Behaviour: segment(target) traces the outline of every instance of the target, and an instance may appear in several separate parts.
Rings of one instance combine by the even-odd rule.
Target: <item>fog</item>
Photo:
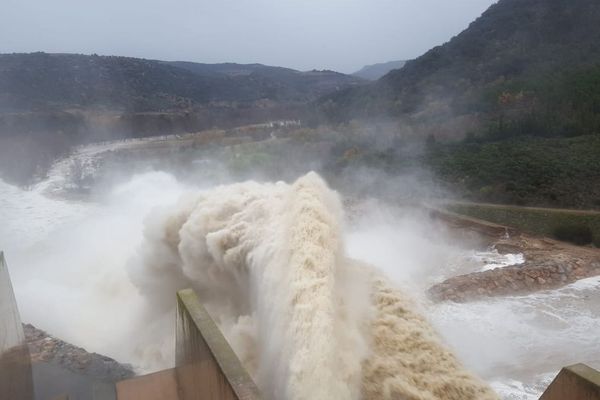
[[[191,71],[179,74],[159,63],[77,56],[70,73],[58,65],[45,77],[48,60],[60,57],[36,54],[7,57],[2,89],[8,88],[2,131],[5,155],[0,183],[0,248],[5,254],[22,320],[69,343],[129,365],[140,375],[175,367],[176,291],[192,287],[266,399],[361,399],[536,400],[562,367],[581,362],[600,368],[600,344],[589,335],[600,330],[600,277],[583,279],[563,287],[526,294],[479,298],[460,303],[429,298],[431,287],[453,277],[523,263],[530,253],[501,254],[484,238],[436,219],[431,210],[470,191],[467,173],[443,184],[443,170],[459,169],[444,158],[429,160],[431,154],[484,127],[468,115],[457,115],[455,86],[425,73],[436,68],[435,54],[405,98],[357,79],[338,84],[329,73],[304,74],[312,80],[283,82],[276,72],[208,72],[197,79],[207,84],[191,87]],[[370,63],[413,59],[461,32],[495,0],[435,0],[219,1],[77,1],[4,0],[0,17],[0,53],[18,52],[83,53],[211,63],[258,63],[302,69],[329,69],[351,73]],[[232,90],[231,100],[205,96],[217,75],[224,92]],[[471,58],[469,42],[456,53],[462,64],[472,62],[487,68],[486,59]],[[314,92],[293,96],[296,86],[310,86]],[[167,81],[172,73],[174,92],[155,83]],[[113,79],[123,77],[123,91],[115,91]],[[353,90],[358,94],[356,116],[351,109]],[[403,71],[413,74],[420,64],[415,62]],[[406,110],[399,118],[382,114]],[[374,118],[357,121],[363,111]]]
[[[31,52],[35,51],[117,55],[167,60],[180,60],[213,63],[229,62],[256,63],[289,67],[301,70],[330,69],[352,74],[365,64],[415,58],[434,46],[442,44],[462,30],[495,0],[462,0],[450,2],[441,0],[413,1],[368,0],[284,1],[270,0],[248,1],[174,1],[153,0],[85,2],[70,0],[45,1],[39,0],[4,0],[0,17],[0,52]]]
[[[276,368],[293,362],[297,342],[283,327],[292,319],[305,328],[306,337],[322,338],[310,317],[308,322],[285,307],[285,300],[280,308],[269,301],[278,295],[267,288],[289,289],[285,276],[276,275],[289,269],[292,241],[278,231],[295,219],[289,198],[295,181],[307,171],[282,168],[270,171],[258,170],[230,171],[225,164],[192,163],[193,167],[156,169],[157,164],[149,161],[116,165],[104,164],[87,195],[76,197],[56,189],[69,186],[68,163],[58,163],[51,176],[28,191],[1,182],[0,239],[8,260],[23,319],[71,343],[133,365],[140,374],[173,366],[175,290],[187,287],[195,288],[260,386],[268,394],[284,389],[290,398],[336,394],[336,382],[350,390],[341,397],[356,398],[358,380],[345,381],[349,376],[362,375],[362,388],[374,398],[380,398],[377,374],[368,366],[383,365],[395,371],[423,345],[409,346],[399,359],[394,352],[378,352],[368,328],[356,321],[377,321],[377,311],[386,314],[369,292],[364,274],[383,274],[380,283],[393,288],[396,300],[411,310],[411,316],[395,328],[425,332],[433,365],[446,347],[456,354],[456,364],[445,365],[447,375],[457,374],[456,388],[479,387],[478,375],[491,384],[505,398],[535,398],[560,366],[587,359],[596,350],[585,333],[598,329],[597,309],[581,305],[584,296],[593,296],[599,280],[591,279],[556,292],[462,304],[431,304],[424,294],[432,284],[458,274],[480,270],[484,265],[471,261],[475,251],[484,250],[475,239],[456,234],[414,205],[429,200],[439,195],[439,188],[422,178],[424,171],[390,177],[372,170],[346,171],[336,184],[345,189],[336,194],[321,183],[315,183],[327,217],[318,218],[336,234],[330,255],[335,255],[336,282],[344,286],[331,290],[321,289],[321,295],[350,305],[342,330],[351,336],[322,344],[321,351],[343,354],[342,346],[349,346],[348,370],[336,370],[326,386],[313,384],[309,375]],[[397,392],[435,390],[427,387],[409,388],[399,381],[389,381]],[[298,387],[320,387],[324,392],[298,393]],[[288,349],[275,357],[265,343]],[[334,319],[321,321],[323,330],[343,322]],[[374,184],[389,183],[380,193],[373,191]],[[175,231],[182,242],[168,244]],[[321,370],[332,369],[317,357]],[[259,182],[239,183],[255,175]],[[277,177],[285,176],[286,182],[275,183]],[[215,267],[223,274],[208,272]],[[472,372],[463,375],[463,367]]]
[[[435,224],[425,218],[386,210],[375,200],[348,223],[353,227],[345,231],[340,200],[313,173],[292,186],[282,183],[272,184],[246,183],[209,189],[180,184],[174,176],[163,172],[152,172],[130,178],[89,203],[52,200],[31,192],[22,194],[18,204],[6,204],[4,211],[14,214],[18,207],[57,210],[46,216],[23,214],[20,224],[30,218],[52,226],[36,235],[26,232],[6,248],[16,266],[13,276],[18,300],[24,318],[70,342],[133,364],[140,371],[146,372],[173,366],[174,292],[192,285],[197,291],[260,386],[271,399],[283,391],[287,398],[359,398],[361,377],[372,393],[365,398],[380,398],[382,385],[377,385],[377,370],[361,372],[364,360],[380,357],[393,371],[406,356],[396,359],[394,354],[370,355],[370,335],[363,321],[377,318],[370,300],[369,275],[378,271],[345,260],[345,250],[359,259],[378,262],[400,284],[415,289],[426,282],[425,273],[459,250],[450,247],[444,234],[424,237]],[[286,296],[300,283],[286,283],[288,279],[306,279],[309,266],[292,267],[296,256],[331,272],[331,285],[307,287],[315,301],[308,315],[287,306]],[[320,251],[309,245],[312,236],[288,238],[286,223],[321,224],[324,235],[332,235],[329,244]],[[440,361],[446,351],[415,313],[415,329],[426,332],[432,364]],[[449,363],[446,373],[457,376],[456,388],[481,385],[476,378],[464,378],[460,364]],[[343,319],[322,319],[312,316],[330,313],[323,308],[340,302],[350,308],[333,312]],[[401,228],[395,231],[389,223],[379,226],[382,213],[395,217]],[[365,211],[376,208],[368,229],[364,226]],[[372,246],[374,240],[402,240],[406,247],[395,246],[389,241]],[[407,392],[403,382],[390,382],[398,393]],[[301,236],[316,229],[293,225]],[[289,337],[289,324],[297,324],[297,338]],[[167,242],[176,230],[181,244]],[[398,301],[409,307],[412,303],[398,293]],[[322,333],[328,329],[338,338],[332,341]],[[289,365],[290,371],[277,373],[282,365]],[[328,385],[316,384],[329,374]],[[320,210],[316,222],[310,207]],[[345,361],[323,355],[330,351]],[[240,226],[246,226],[247,233],[236,232]],[[300,342],[306,343],[306,349],[294,347]],[[298,189],[297,199],[288,197]],[[274,297],[282,300],[273,304]]]

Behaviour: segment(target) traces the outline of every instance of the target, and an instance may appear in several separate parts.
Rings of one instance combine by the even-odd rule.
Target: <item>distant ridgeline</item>
[[[257,64],[205,64],[157,61],[129,58],[37,53],[0,55],[0,176],[24,183],[72,145],[93,141],[197,131],[214,127],[225,128],[279,119],[302,120],[304,126],[328,125],[325,130],[339,132],[332,138],[319,127],[310,134],[317,140],[333,142],[341,158],[321,160],[342,168],[355,165],[374,167],[398,175],[402,168],[426,167],[448,187],[472,200],[518,204],[600,209],[600,164],[597,159],[600,137],[600,4],[597,0],[499,0],[459,35],[373,82],[329,71],[302,72]],[[408,137],[421,141],[425,151],[409,151]],[[390,144],[381,145],[388,135]]]
[[[363,149],[364,158],[397,174],[406,163],[426,166],[455,193],[465,194],[471,200],[528,205],[540,205],[600,209],[600,164],[598,160],[600,138],[600,3],[596,0],[500,0],[457,36],[370,84],[343,90],[320,98],[315,104],[322,122],[345,123],[356,118],[373,122],[394,119],[399,121],[396,130],[407,136],[417,137],[427,144],[425,153],[414,155],[412,161],[395,153]]]
[[[403,59],[398,61],[392,61],[383,63],[379,63],[365,66],[358,71],[352,74],[352,75],[369,80],[376,80],[382,77],[388,73],[393,70],[402,68],[406,63]]]
[[[499,135],[524,133],[554,135],[600,132],[600,2],[593,0],[501,0],[490,8],[464,31],[443,45],[434,48],[415,60],[408,61],[403,68],[392,71],[376,82],[356,88],[351,88],[325,96],[317,102],[324,118],[331,121],[342,121],[359,116],[370,118],[385,116],[401,117],[426,133],[441,137],[462,137],[469,132],[476,134],[487,128]]]
[[[266,66],[259,64],[203,64],[188,62],[168,62],[124,57],[66,54],[33,53],[29,54],[0,54],[0,112],[59,111],[78,109],[92,109],[137,112],[158,112],[170,110],[188,110],[193,107],[213,102],[234,102],[239,103],[266,100],[281,102],[303,102],[336,90],[361,83],[361,79],[331,71],[314,71],[302,72],[286,68]]]
[[[51,161],[69,149],[72,145],[95,141],[198,131],[215,127],[225,128],[279,119],[297,119],[304,115],[306,104],[325,94],[363,83],[363,79],[327,70],[302,72],[286,68],[266,66],[259,64],[203,64],[187,62],[168,62],[143,59],[90,55],[32,53],[28,54],[0,54],[0,175],[17,182],[27,181],[36,170],[46,168]]]

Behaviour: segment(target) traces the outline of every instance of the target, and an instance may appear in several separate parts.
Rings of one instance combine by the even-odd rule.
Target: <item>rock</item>
[[[537,280],[537,282],[541,285],[547,284],[546,283],[546,279],[545,281],[542,277],[538,277]]]
[[[30,351],[32,362],[37,362],[41,361],[51,363],[55,363],[66,369],[89,376],[92,376],[94,379],[113,382],[134,376],[133,369],[128,365],[122,364],[110,358],[93,353],[89,353],[85,349],[74,346],[59,339],[53,337],[29,324],[24,324],[24,332]]]
[[[437,301],[448,300],[462,302],[484,297],[531,293],[536,291],[562,287],[583,278],[600,275],[600,249],[574,246],[550,239],[532,237],[524,234],[515,234],[508,238],[503,237],[498,239],[492,244],[499,253],[522,253],[525,259],[524,263],[518,266],[510,266],[453,277],[431,287],[428,292],[432,298]]]
[[[522,251],[521,247],[519,245],[512,243],[508,243],[498,242],[500,243],[496,243],[493,247],[501,254],[510,254],[521,253]]]

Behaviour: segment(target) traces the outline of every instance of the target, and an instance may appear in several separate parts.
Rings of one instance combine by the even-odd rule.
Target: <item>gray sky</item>
[[[302,69],[331,69],[343,72],[353,72],[366,64],[417,57],[433,46],[444,43],[462,30],[496,0],[124,0],[0,0],[0,53],[33,51],[90,53],[213,63],[220,62],[260,63]]]

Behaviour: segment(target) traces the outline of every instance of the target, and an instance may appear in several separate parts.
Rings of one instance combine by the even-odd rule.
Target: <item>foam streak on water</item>
[[[600,276],[577,282],[561,289],[537,293],[526,296],[515,296],[463,304],[445,303],[431,306],[430,317],[435,326],[442,332],[450,345],[455,348],[467,365],[482,374],[505,399],[522,399],[537,398],[562,367],[581,362],[600,368],[600,342],[596,340],[594,332],[600,332]]]
[[[135,287],[131,285],[126,270],[126,263],[135,253],[135,247],[142,237],[143,220],[153,207],[174,202],[184,190],[171,176],[161,173],[153,173],[135,177],[127,184],[115,187],[95,203],[50,199],[35,190],[27,191],[0,181],[0,249],[4,250],[9,264],[17,301],[23,320],[74,344],[144,368],[155,367],[163,362],[161,354],[141,354],[129,339],[133,334],[131,330],[139,327],[141,299]]]
[[[27,191],[6,183],[0,180],[0,238],[5,251],[24,246],[43,240],[54,230],[86,214],[89,209],[88,205],[49,199],[37,191]]]
[[[600,341],[596,340],[595,332],[600,332],[600,276],[579,281],[563,288],[522,296],[499,297],[477,302],[425,304],[423,312],[442,335],[445,341],[458,355],[468,368],[483,376],[505,400],[522,400],[537,399],[563,366],[581,362],[600,369]],[[502,266],[517,265],[522,262],[522,255],[502,255],[494,251],[476,251],[456,245],[435,222],[417,217],[412,213],[397,215],[380,212],[366,217],[367,223],[359,222],[350,233],[348,242],[350,254],[380,267],[399,284],[418,298],[431,285],[458,274],[465,274]]]

